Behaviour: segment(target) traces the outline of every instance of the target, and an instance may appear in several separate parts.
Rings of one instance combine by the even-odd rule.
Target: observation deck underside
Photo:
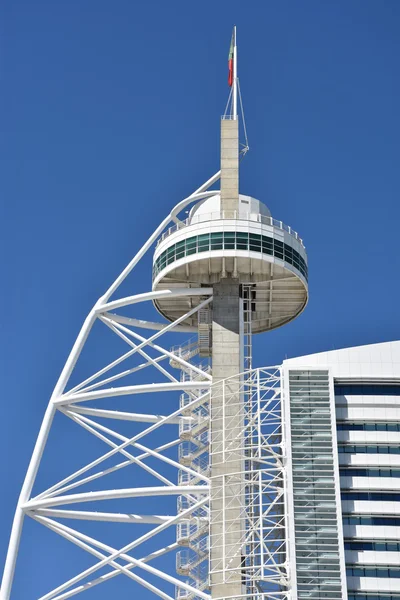
[[[238,271],[245,271],[245,262],[252,275],[243,282],[239,276],[239,283],[255,286],[251,301],[252,327],[253,334],[279,327],[289,322],[298,316],[306,306],[307,300],[307,290],[302,280],[294,273],[282,266],[262,260],[254,260],[247,258],[236,258],[240,263]],[[154,290],[197,287],[203,285],[209,287],[220,280],[223,267],[228,271],[233,269],[233,258],[207,258],[199,260],[197,256],[195,263],[187,262],[171,271],[154,286]],[[195,306],[201,301],[201,297],[182,297],[178,298],[164,298],[156,300],[154,304],[158,311],[169,321],[173,321]],[[193,314],[184,324],[193,326],[197,326],[197,314]],[[192,273],[190,268],[193,264],[193,283],[189,283]]]

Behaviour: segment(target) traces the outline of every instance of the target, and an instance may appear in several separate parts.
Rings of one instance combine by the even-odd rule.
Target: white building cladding
[[[288,537],[294,550],[289,557],[293,597],[318,599],[347,597],[351,600],[400,600],[400,342],[389,342],[316,354],[287,360],[283,365],[285,430],[287,443],[287,473],[289,494]],[[342,576],[345,562],[346,582]]]

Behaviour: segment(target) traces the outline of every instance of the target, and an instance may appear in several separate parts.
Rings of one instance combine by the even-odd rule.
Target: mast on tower
[[[232,34],[231,42],[228,61],[228,84],[231,88],[232,97],[231,114],[222,116],[221,123],[221,210],[226,218],[236,218],[239,210],[239,122],[237,116],[237,58],[236,35],[236,27],[234,27]]]
[[[232,87],[233,96],[232,103],[232,118],[236,121],[238,117],[237,110],[237,51],[236,30],[236,26],[234,26],[232,34],[230,49],[228,59],[228,83],[230,87]]]

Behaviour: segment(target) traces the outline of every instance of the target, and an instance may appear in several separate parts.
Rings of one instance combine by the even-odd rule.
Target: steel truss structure
[[[220,454],[225,464],[235,460],[239,452],[244,458],[241,471],[234,474],[211,477],[213,493],[211,497],[211,520],[214,526],[211,531],[210,539],[211,555],[224,557],[228,554],[232,557],[229,563],[219,560],[210,560],[210,575],[220,573],[226,583],[240,571],[244,589],[243,598],[281,598],[286,596],[289,584],[287,568],[285,535],[286,521],[284,446],[281,407],[281,376],[279,367],[273,368],[255,369],[215,384],[212,393],[213,398],[220,393],[223,398],[232,381],[239,384],[240,395],[237,403],[226,418],[225,403],[218,403],[218,409],[211,408],[211,418],[217,429],[229,428],[230,421],[235,424],[235,432],[235,436],[221,435],[222,443],[211,443],[211,454]],[[239,528],[242,534],[240,547],[234,552],[211,552],[215,548],[223,547],[230,532]],[[236,501],[238,489],[241,500],[240,523],[230,518],[229,507]],[[219,506],[218,500],[224,494],[223,510],[216,510],[213,506]],[[236,428],[239,416],[242,424],[240,432]]]
[[[220,177],[219,172],[193,194],[178,204],[147,241],[131,262],[90,312],[78,336],[49,402],[21,492],[15,515],[1,590],[1,600],[9,600],[25,515],[93,556],[95,563],[43,595],[39,600],[65,600],[121,575],[165,600],[211,598],[210,577],[217,572],[228,581],[234,570],[240,568],[243,585],[243,598],[283,598],[289,594],[285,537],[285,480],[281,407],[281,376],[279,368],[248,370],[238,377],[240,392],[236,410],[241,416],[242,429],[239,436],[222,445],[210,443],[210,420],[230,425],[220,410],[210,411],[211,367],[208,361],[200,361],[197,341],[188,341],[170,350],[162,342],[169,333],[192,334],[198,330],[182,323],[212,303],[212,288],[171,289],[111,299],[171,220],[177,222],[180,211],[193,202],[216,193],[208,188]],[[31,495],[55,414],[59,413],[106,445],[106,451],[41,492]],[[225,544],[224,535],[210,535],[210,514],[214,523],[221,523],[225,532],[239,524],[229,522],[229,514],[216,513],[210,500],[210,453],[221,453],[226,461],[239,450],[244,457],[241,471],[231,476],[240,487],[242,539],[239,566],[209,561],[210,549]],[[76,385],[71,386],[72,374],[96,322],[119,339],[125,351]],[[152,322],[122,314],[121,310],[157,300],[162,297],[197,299],[194,307],[170,324]],[[130,542],[117,548],[85,532],[79,525],[90,521],[125,524],[131,533]],[[97,508],[126,499],[139,500],[147,497],[154,511],[138,514]],[[167,408],[171,392],[179,395],[172,411],[159,414],[151,414],[152,399],[161,395]],[[137,470],[131,479],[132,485],[144,479],[151,484],[115,488],[115,476],[128,468]],[[232,481],[213,482],[214,494],[225,494]],[[176,554],[176,573],[164,564],[165,554]],[[226,380],[213,387],[213,394],[225,394]],[[166,512],[164,506],[171,507],[171,498],[176,499],[176,510]],[[174,536],[167,545],[157,540],[165,540],[165,532]],[[124,399],[128,409],[121,410],[117,401]],[[126,425],[132,426],[131,434],[126,434]]]

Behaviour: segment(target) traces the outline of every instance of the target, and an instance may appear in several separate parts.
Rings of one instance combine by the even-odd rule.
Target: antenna
[[[238,116],[237,111],[237,45],[236,30],[236,26],[234,26],[233,33],[233,97],[232,108],[233,120],[237,120]]]
[[[228,66],[229,70],[228,75],[228,82],[230,90],[224,113],[222,119],[239,120],[238,107],[238,98],[240,105],[240,111],[242,119],[243,130],[245,142],[239,144],[240,148],[240,157],[242,158],[248,152],[249,148],[246,125],[239,79],[237,72],[237,29],[234,25],[231,40],[230,50],[228,60]]]

